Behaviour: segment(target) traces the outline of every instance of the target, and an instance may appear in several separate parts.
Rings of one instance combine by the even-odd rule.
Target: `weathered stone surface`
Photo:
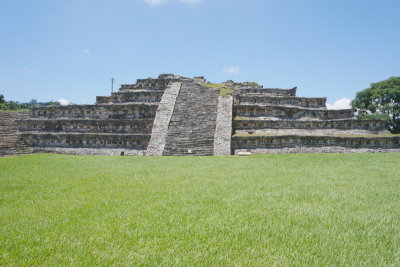
[[[259,129],[305,129],[309,130],[320,129],[330,129],[351,130],[356,129],[365,130],[373,132],[380,131],[378,132],[385,131],[385,121],[377,120],[367,120],[349,119],[327,120],[266,120],[260,119],[260,120],[249,118],[234,120],[234,126],[236,130]]]
[[[165,91],[158,108],[155,119],[150,142],[147,149],[147,155],[152,156],[162,156],[166,142],[167,133],[169,124],[174,110],[176,100],[181,88],[182,84],[181,82],[176,82],[171,84]]]
[[[390,133],[386,130],[380,131],[375,131],[359,129],[258,129],[240,130],[236,129],[234,134],[257,135],[318,135],[322,136],[337,135],[387,135]]]
[[[297,87],[295,87],[291,89],[287,89],[267,88],[263,88],[258,86],[244,85],[239,85],[235,86],[234,84],[233,89],[239,90],[240,94],[252,95],[250,94],[264,96],[268,95],[273,96],[296,96]]]
[[[137,102],[139,103],[143,103],[150,102],[148,103],[156,102],[160,102],[161,98],[164,93],[164,90],[137,90],[133,91],[129,91],[112,93],[112,95],[110,96],[98,96],[96,99],[96,104],[104,104],[133,103]]]
[[[239,102],[245,104],[252,104],[271,105],[290,106],[294,106],[310,108],[326,108],[326,98],[314,98],[306,97],[284,96],[275,96],[253,95],[243,95],[238,97]]]
[[[60,106],[38,107],[34,107],[30,109],[30,117],[33,118],[56,119],[73,118],[98,119],[131,119],[154,118],[158,105],[154,103],[141,103],[139,104],[129,104],[107,105],[80,105]]]
[[[280,148],[301,146],[306,147],[324,147],[333,146],[355,148],[361,148],[372,149],[376,148],[389,149],[393,148],[396,149],[400,149],[400,136],[377,137],[361,136],[316,136],[294,135],[279,135],[275,136],[232,136],[232,144],[236,150],[245,149],[249,151],[256,149]]]
[[[384,121],[364,121],[355,119],[353,110],[326,110],[326,98],[296,97],[297,88],[288,89],[266,88],[254,82],[236,83],[228,80],[223,86],[229,89],[231,97],[225,98],[219,97],[219,90],[203,86],[207,79],[201,76],[192,79],[172,74],[160,74],[158,78],[138,79],[135,84],[126,84],[110,96],[97,97],[96,105],[83,105],[36,107],[30,109],[30,118],[0,120],[3,125],[0,129],[0,152],[4,154],[6,143],[9,154],[30,151],[22,142],[15,140],[22,140],[36,151],[49,151],[58,153],[119,155],[123,150],[125,155],[226,155],[234,151],[250,151],[256,153],[285,153],[316,152],[393,151],[399,150],[399,137],[387,134]],[[16,132],[19,124],[21,135]]]
[[[121,149],[103,148],[75,148],[53,147],[49,147],[45,146],[47,147],[35,147],[34,150],[36,152],[42,152],[62,154],[83,155],[99,155],[118,156],[122,156],[121,153],[123,153],[123,156],[144,156],[145,154],[145,150],[135,149],[119,148]]]
[[[304,117],[313,117],[319,119],[339,119],[354,118],[354,112],[352,109],[336,110],[332,110],[294,107],[277,106],[269,105],[242,104],[241,104],[234,106],[234,112],[235,116],[252,117],[274,117],[278,119],[300,119]]]
[[[93,133],[123,133],[128,134],[130,133],[135,134],[140,133],[147,134],[151,134],[154,118],[145,118],[143,119],[119,119],[69,119],[28,119],[20,121],[20,131],[34,131],[57,132]]]
[[[358,148],[335,146],[307,147],[302,145],[300,146],[291,147],[273,148],[257,148],[248,150],[248,149],[234,149],[234,155],[238,155],[241,152],[245,152],[252,151],[249,153],[256,154],[271,154],[294,153],[396,153],[400,152],[400,149],[392,148],[368,148],[360,147]]]
[[[214,155],[231,155],[231,147],[232,125],[232,116],[233,98],[232,96],[224,97],[220,96],[219,98],[216,124],[216,128],[214,138]]]
[[[21,132],[21,138],[31,147],[40,147],[81,148],[118,148],[141,149],[141,150],[146,149],[151,135],[139,134],[121,134],[111,133],[113,134],[105,133],[65,133],[63,132],[59,133],[37,132]]]
[[[399,147],[399,136],[390,135],[385,129],[385,122],[380,120],[366,121],[355,119],[353,110],[327,110],[325,104],[326,98],[301,98],[295,96],[296,87],[289,93],[281,90],[269,91],[259,87],[249,88],[244,86],[235,92],[233,132],[237,135],[232,137],[232,148],[235,152],[248,151],[254,153],[276,153],[331,152],[396,151]]]
[[[193,82],[183,82],[182,86],[175,104],[174,111],[169,124],[165,148],[162,155],[214,155],[214,135],[216,127],[217,112],[219,92],[219,89],[205,87]]]
[[[28,118],[28,112],[26,111],[18,112],[14,112],[0,111],[0,156],[9,155],[14,155],[30,153],[31,151],[28,146],[25,145],[20,138],[18,121],[24,119]]]

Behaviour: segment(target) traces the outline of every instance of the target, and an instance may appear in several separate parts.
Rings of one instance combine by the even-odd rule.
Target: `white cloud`
[[[82,54],[86,55],[90,55],[91,53],[91,51],[89,49],[85,48],[86,49],[81,49],[78,51]]]
[[[187,3],[192,4],[201,2],[203,0],[179,0],[183,3]]]
[[[145,2],[151,6],[156,6],[166,4],[168,3],[168,0],[145,0]]]
[[[328,109],[350,109],[351,107],[351,100],[347,98],[343,98],[341,99],[336,101],[332,104],[326,103]]]
[[[223,69],[223,72],[226,74],[239,74],[240,70],[238,66],[230,66],[232,67],[227,67]]]
[[[70,104],[70,101],[65,99],[58,99],[58,102],[61,104],[59,105],[66,106]]]

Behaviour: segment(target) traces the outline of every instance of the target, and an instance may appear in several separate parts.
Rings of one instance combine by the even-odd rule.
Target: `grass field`
[[[383,266],[400,266],[400,154],[309,154],[269,155],[244,157],[111,157],[38,154],[24,156],[0,158],[0,265],[95,265],[234,266]]]

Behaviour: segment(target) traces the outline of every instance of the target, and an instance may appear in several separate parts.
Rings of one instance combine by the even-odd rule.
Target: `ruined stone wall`
[[[94,119],[67,119],[27,119],[20,122],[20,131],[27,131],[64,132],[93,133],[123,133],[127,134],[132,133],[143,133],[150,134],[153,126],[153,118],[143,119],[121,120],[108,119],[104,120]]]
[[[385,129],[386,123],[380,120],[363,121],[355,119],[353,109],[335,110],[326,110],[326,98],[296,97],[296,88],[284,91],[277,89],[269,90],[256,88],[242,88],[236,95],[234,109],[232,148],[236,154],[241,151],[249,151],[255,153],[278,153],[283,152],[287,153],[316,152],[355,152],[355,150],[368,152],[381,151],[394,151],[399,150],[399,136],[390,135]]]
[[[28,118],[28,111],[13,112],[5,111],[0,111],[0,156],[10,155],[14,155],[30,153],[30,149],[26,146],[20,138],[19,131],[19,126],[18,121]]]
[[[303,97],[285,96],[281,97],[267,96],[251,96],[245,95],[247,96],[238,96],[238,100],[240,103],[253,104],[263,104],[272,105],[291,106],[295,106],[311,108],[326,108],[326,98],[313,98]]]
[[[356,136],[303,136],[289,135],[287,136],[283,135],[281,136],[234,136],[232,140],[235,150],[246,149],[250,150],[254,149],[271,148],[280,148],[301,146],[306,147],[325,147],[329,146],[334,147],[339,146],[339,147],[362,148],[372,148],[395,149],[400,149],[400,136],[376,137],[372,137],[364,136],[360,137]]]
[[[239,90],[238,91],[242,94],[256,94],[261,95],[280,96],[296,96],[297,87],[295,87],[291,89],[285,89],[269,88],[249,87],[237,87],[233,89]]]
[[[30,117],[34,118],[55,119],[60,118],[75,118],[98,119],[129,119],[150,118],[154,118],[158,105],[156,104],[121,104],[119,105],[80,105],[60,106],[38,107],[34,107],[30,109]]]
[[[273,153],[284,151],[289,153],[304,152],[387,151],[399,151],[399,136],[389,135],[385,129],[385,122],[377,120],[365,121],[355,119],[353,109],[337,110],[326,110],[326,97],[296,97],[297,88],[287,89],[267,88],[252,82],[236,83],[230,80],[223,85],[231,90],[229,97],[219,97],[219,89],[202,86],[207,80],[201,76],[191,79],[171,74],[161,74],[158,78],[139,79],[136,84],[122,85],[119,91],[109,96],[97,97],[96,105],[81,105],[42,107],[30,108],[30,118],[24,118],[20,123],[20,135],[16,134],[18,124],[16,119],[1,130],[0,135],[5,139],[7,129],[11,129],[9,136],[20,136],[24,142],[37,151],[49,151],[78,154],[97,154],[158,155],[227,155],[231,152],[248,151],[259,153]],[[15,141],[12,146],[17,147]]]
[[[360,129],[374,131],[385,131],[386,124],[385,121],[377,120],[360,120],[354,119],[332,120],[310,120],[306,121],[298,120],[266,120],[244,119],[243,120],[239,119],[240,120],[234,120],[234,126],[236,130],[261,129],[344,129],[348,130],[355,129]]]
[[[98,96],[96,99],[96,104],[112,104],[136,102],[160,102],[162,96],[164,92],[163,90],[157,90],[149,91],[137,90],[135,91],[117,92],[112,94],[111,96]]]
[[[21,135],[22,139],[33,148],[43,149],[47,147],[70,148],[120,148],[122,152],[125,149],[139,149],[143,150],[147,148],[147,145],[150,139],[150,135],[140,134],[123,134],[85,133],[67,133],[63,132],[59,133],[37,132],[34,133],[30,132],[22,132]]]
[[[178,82],[191,81],[191,79],[184,77],[172,74],[160,74],[157,79],[150,78],[146,79],[138,79],[136,83],[134,84],[125,84],[121,85],[120,90],[120,91],[135,90],[139,89],[154,90],[165,90],[168,86],[169,84]],[[201,81],[200,77],[196,77],[196,80],[201,82]]]
[[[327,119],[343,119],[350,118],[354,117],[354,112],[352,109],[338,110],[315,109],[294,107],[258,105],[244,104],[240,105],[234,105],[234,116],[253,117],[274,117],[278,119],[300,119],[304,118]]]

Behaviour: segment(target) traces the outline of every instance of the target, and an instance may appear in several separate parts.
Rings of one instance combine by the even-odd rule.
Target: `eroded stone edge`
[[[232,125],[232,115],[233,97],[231,96],[225,97],[219,96],[218,109],[217,115],[216,128],[214,136],[214,155],[231,155],[231,147]]]
[[[182,84],[181,82],[176,82],[167,87],[163,95],[158,108],[156,114],[153,125],[151,137],[146,153],[146,155],[151,156],[162,156],[166,142],[167,135],[169,123],[173,113],[177,97],[179,94]]]

